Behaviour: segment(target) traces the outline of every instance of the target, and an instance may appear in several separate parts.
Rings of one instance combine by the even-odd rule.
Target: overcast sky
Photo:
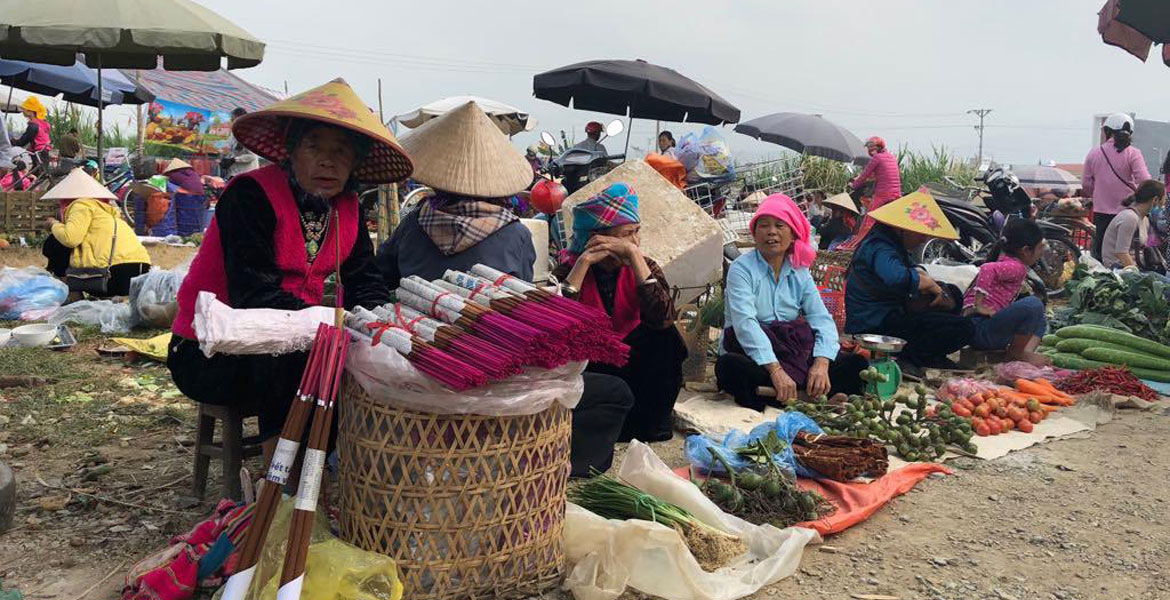
[[[1104,45],[1096,32],[1097,12],[1105,0],[855,1],[829,0],[735,1],[651,0],[554,2],[425,0],[412,2],[364,0],[198,0],[269,43],[263,65],[238,73],[259,85],[296,92],[339,76],[346,78],[370,105],[377,109],[377,78],[383,79],[383,103],[387,117],[444,96],[475,93],[529,110],[547,130],[568,129],[598,117],[531,97],[534,73],[591,58],[640,58],[673,68],[716,91],[741,109],[744,120],[779,111],[817,112],[862,136],[881,135],[892,145],[925,149],[941,144],[961,155],[974,156],[979,140],[967,109],[990,108],[984,153],[1003,162],[1080,161],[1089,147],[1093,114],[1126,110],[1146,119],[1170,120],[1170,69],[1160,64],[1158,47],[1145,65],[1122,50]],[[726,128],[733,149],[753,154],[772,149]],[[645,146],[654,130],[654,122],[634,122],[634,144]],[[668,124],[677,133],[698,129],[694,125]],[[516,136],[517,144],[530,144],[535,137]]]

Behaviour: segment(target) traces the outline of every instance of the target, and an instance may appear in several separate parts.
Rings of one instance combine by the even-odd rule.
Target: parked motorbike
[[[931,189],[941,209],[958,231],[960,238],[954,241],[933,239],[922,246],[916,258],[921,263],[954,263],[980,265],[986,262],[988,253],[999,238],[1006,222],[1021,218],[1034,220],[1041,229],[1047,242],[1043,256],[1033,267],[1029,279],[1036,294],[1042,298],[1063,293],[1066,266],[1079,260],[1080,251],[1072,241],[1070,230],[1047,219],[1037,218],[1031,199],[1011,173],[1002,167],[993,167],[985,177],[986,189],[963,186],[948,177],[945,181],[953,188],[967,193],[966,197],[947,196],[949,190]]]

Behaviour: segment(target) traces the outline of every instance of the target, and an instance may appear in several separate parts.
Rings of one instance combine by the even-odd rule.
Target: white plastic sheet
[[[334,309],[327,307],[312,307],[297,311],[269,309],[234,309],[216,299],[215,294],[204,291],[197,298],[193,325],[202,351],[209,357],[217,353],[236,355],[281,354],[307,350],[314,340],[318,326],[322,322],[332,324],[334,320]]]
[[[733,600],[747,596],[794,573],[798,567],[806,544],[820,542],[820,536],[814,530],[794,527],[781,530],[770,525],[754,525],[723,512],[692,484],[674,474],[648,446],[635,441],[630,446],[619,473],[624,481],[646,492],[684,508],[709,525],[740,537],[750,548],[747,553],[714,573],[703,572],[676,531],[659,524],[635,520],[607,520],[573,504],[569,504],[564,527],[565,550],[570,569],[564,585],[579,600],[614,600],[629,587],[648,595],[675,600]]]
[[[493,384],[461,392],[453,391],[421,373],[403,356],[384,344],[371,346],[370,338],[359,336],[348,352],[347,371],[371,397],[400,408],[435,414],[470,414],[494,416],[512,416],[537,414],[557,402],[571,409],[577,405],[583,391],[582,373],[586,363],[571,363],[554,370],[530,369],[521,374]]]
[[[48,318],[48,322],[53,325],[59,325],[69,322],[83,325],[100,326],[102,333],[128,333],[131,328],[131,305],[126,302],[114,302],[110,300],[83,300],[66,305],[58,309]]]

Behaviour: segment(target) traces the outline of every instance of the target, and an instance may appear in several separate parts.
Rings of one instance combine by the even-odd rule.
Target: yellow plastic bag
[[[387,556],[365,551],[342,541],[331,534],[323,517],[318,515],[313,528],[306,567],[304,584],[300,600],[402,600],[403,590],[394,560]],[[278,508],[268,535],[247,600],[275,600],[286,547],[293,501],[285,497]],[[222,594],[222,588],[213,598],[219,600]]]
[[[172,334],[168,332],[152,338],[147,339],[131,338],[111,338],[112,342],[123,345],[140,355],[161,362],[166,363],[168,351],[168,346],[171,340]]]

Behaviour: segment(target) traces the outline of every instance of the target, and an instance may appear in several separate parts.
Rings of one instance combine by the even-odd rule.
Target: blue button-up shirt
[[[813,350],[813,356],[835,360],[840,348],[837,327],[831,315],[825,306],[818,289],[808,269],[793,269],[787,259],[783,264],[777,279],[772,268],[755,249],[737,258],[729,269],[724,293],[726,324],[734,329],[738,340],[749,357],[759,365],[778,362],[772,346],[763,329],[762,324],[792,321],[802,316],[812,329],[816,339]],[[722,341],[719,347],[723,353]]]
[[[891,229],[878,224],[871,232],[853,255],[849,276],[846,282],[845,294],[847,319],[845,329],[846,333],[880,333],[883,321],[892,314],[901,314],[906,302],[915,298],[918,293],[919,276],[901,242]]]

